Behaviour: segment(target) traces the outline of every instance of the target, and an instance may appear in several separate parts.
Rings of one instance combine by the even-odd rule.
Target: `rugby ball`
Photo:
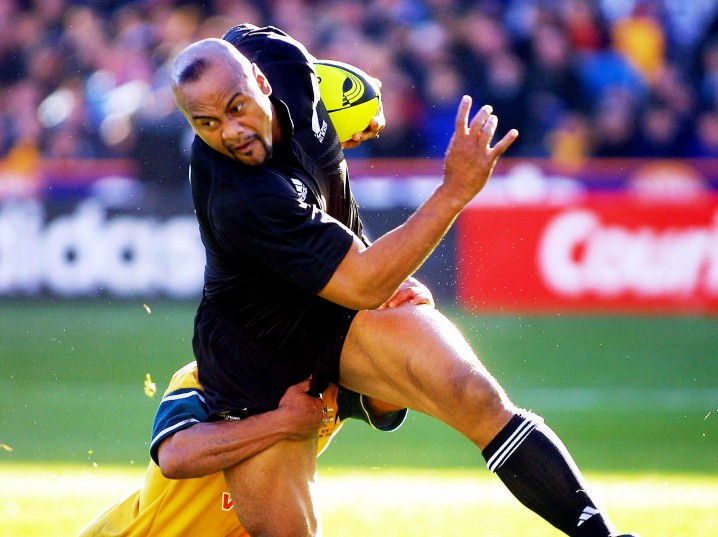
[[[380,93],[373,78],[358,68],[342,62],[327,60],[319,60],[314,62],[314,66],[318,79],[320,95],[341,142],[349,141],[353,134],[364,131],[378,111],[380,102]]]

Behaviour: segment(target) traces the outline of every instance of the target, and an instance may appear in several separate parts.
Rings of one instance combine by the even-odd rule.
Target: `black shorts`
[[[332,305],[315,319],[315,323],[292,341],[278,342],[258,339],[211,301],[203,299],[196,314],[193,342],[193,349],[198,365],[199,381],[203,387],[211,418],[231,416],[242,417],[275,409],[289,386],[312,377],[310,392],[317,395],[324,391],[330,383],[338,383],[340,354],[348,331],[356,311]]]

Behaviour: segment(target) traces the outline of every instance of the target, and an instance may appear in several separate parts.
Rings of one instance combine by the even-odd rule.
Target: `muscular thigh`
[[[282,441],[229,470],[224,473],[233,499],[234,507],[241,522],[251,535],[290,537],[303,537],[316,535],[317,529],[317,518],[312,496],[312,489],[315,481],[316,467],[317,439],[316,437],[303,441]]]
[[[395,404],[409,407],[436,417],[465,434],[474,441],[482,441],[472,433],[477,423],[492,429],[501,425],[488,423],[486,418],[495,415],[497,423],[503,423],[513,407],[504,392],[484,367],[468,343],[454,325],[440,312],[428,306],[403,305],[397,308],[359,312],[351,326],[341,355],[340,370],[340,382],[349,388]]]

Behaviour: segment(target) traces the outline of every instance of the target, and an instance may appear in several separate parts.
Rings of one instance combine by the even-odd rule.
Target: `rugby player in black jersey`
[[[470,119],[471,97],[464,96],[458,106],[455,131],[446,154],[443,182],[406,222],[369,245],[350,227],[351,222],[328,212],[334,201],[302,158],[303,147],[293,134],[294,117],[283,101],[272,95],[272,84],[261,68],[225,41],[210,38],[189,46],[176,58],[172,75],[175,101],[197,134],[192,148],[191,175],[194,204],[207,257],[203,298],[197,312],[193,345],[210,412],[216,419],[239,419],[275,408],[286,387],[312,375],[312,390],[318,394],[332,382],[394,404],[428,413],[462,433],[480,449],[488,464],[519,500],[568,535],[579,537],[616,535],[611,522],[592,496],[565,447],[539,416],[515,406],[455,328],[439,311],[427,305],[381,308],[429,256],[463,208],[479,193],[489,179],[496,161],[519,135],[512,129],[492,147],[498,120],[487,104]],[[280,442],[224,473],[230,488],[244,490],[234,509],[251,535],[302,536],[319,534],[318,520],[310,489],[316,469],[316,440]]]

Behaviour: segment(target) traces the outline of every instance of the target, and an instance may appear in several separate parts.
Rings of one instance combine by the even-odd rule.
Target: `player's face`
[[[259,165],[265,162],[271,154],[273,109],[268,96],[271,90],[259,71],[245,72],[240,67],[229,64],[220,64],[212,67],[197,81],[185,84],[180,91],[183,111],[197,134],[210,147],[227,156],[248,165]]]

